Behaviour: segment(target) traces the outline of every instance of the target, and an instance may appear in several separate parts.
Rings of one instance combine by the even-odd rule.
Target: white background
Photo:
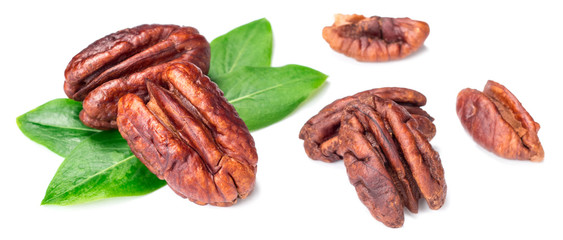
[[[562,208],[562,135],[561,92],[563,45],[561,9],[554,1],[535,1],[525,4],[509,1],[471,1],[467,3],[412,1],[223,1],[180,1],[175,3],[158,0],[123,3],[116,1],[103,1],[56,3],[49,1],[0,3],[1,134],[0,213],[0,239],[56,238],[61,239],[155,239],[177,238],[190,239],[357,239],[421,238],[456,239],[461,237],[516,239],[561,238]],[[64,68],[73,56],[95,40],[121,29],[147,23],[173,24],[195,26],[210,41],[238,26],[263,17],[270,21],[274,32],[273,66],[299,64],[314,68],[330,76],[321,90],[282,121],[253,133],[259,157],[256,189],[249,197],[228,208],[200,206],[181,198],[165,187],[145,196],[108,199],[86,204],[65,207],[40,205],[47,186],[63,159],[25,137],[16,126],[16,117],[52,99],[63,97]],[[392,230],[375,220],[359,200],[341,162],[329,164],[308,159],[298,138],[299,129],[308,119],[333,100],[367,89],[390,86],[407,87],[423,92],[429,100],[424,109],[436,118],[437,135],[431,142],[440,154],[445,171],[448,190],[446,203],[439,211],[430,210],[422,200],[418,214],[406,213],[404,227]],[[541,127],[539,136],[545,150],[545,160],[541,163],[501,159],[477,146],[463,129],[455,112],[456,94],[465,87],[482,89],[489,78],[503,84],[516,95]],[[428,22],[431,30],[423,48],[406,59],[384,63],[361,63],[332,51],[321,36],[322,27],[332,24],[334,13],[353,13],[394,17],[407,17]]]

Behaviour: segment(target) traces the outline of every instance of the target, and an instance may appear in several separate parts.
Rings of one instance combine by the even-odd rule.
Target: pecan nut
[[[111,80],[92,90],[83,101],[83,108],[80,113],[79,117],[84,124],[90,127],[104,130],[109,129],[117,129],[116,119],[117,115],[117,104],[120,98],[129,93],[132,93],[140,97],[145,103],[149,101],[149,96],[145,81],[150,78],[153,81],[160,81],[162,72],[172,64],[179,61],[171,61],[173,62],[160,64],[122,78]]]
[[[323,37],[335,51],[342,53],[359,61],[365,61],[378,62],[398,59],[406,57],[420,48],[423,44],[429,34],[429,25],[425,22],[413,20],[409,18],[393,18],[374,16],[367,18],[362,15],[358,15],[354,14],[350,15],[336,14],[334,25],[323,28]]]
[[[145,104],[144,100],[134,94],[127,94],[119,100],[117,120],[118,129],[129,145],[134,154],[154,173],[160,178],[166,180],[169,186],[179,195],[199,204],[208,204],[220,206],[229,206],[235,203],[238,198],[245,198],[254,188],[256,171],[257,155],[253,139],[244,123],[238,116],[233,106],[228,103],[220,89],[194,65],[177,63],[169,66],[157,76],[162,79],[146,81],[150,100]]]
[[[418,212],[418,199],[423,196],[431,209],[438,209],[443,205],[446,195],[446,185],[444,177],[444,173],[438,153],[432,148],[427,139],[418,129],[417,122],[404,108],[392,101],[373,96],[365,98],[352,102],[346,107],[346,112],[342,118],[342,124],[339,134],[342,147],[340,148],[351,184],[355,187],[360,199],[375,218],[390,227],[399,227],[403,225],[404,218],[403,207],[414,213]]]
[[[64,88],[68,97],[79,101],[84,100],[83,107],[80,117],[83,123],[88,126],[99,129],[116,129],[117,103],[120,97],[132,92],[148,102],[148,94],[143,82],[145,78],[158,79],[153,77],[172,63],[193,63],[205,73],[209,70],[210,52],[208,41],[194,28],[171,25],[142,25],[129,29],[125,29],[109,35],[93,43],[74,57],[68,65],[65,71],[65,83]]]
[[[404,221],[403,207],[414,213],[418,212],[418,200],[423,197],[431,209],[438,209],[444,204],[447,190],[443,169],[439,155],[432,147],[429,141],[435,134],[435,127],[430,116],[419,107],[426,104],[426,97],[417,91],[401,88],[381,88],[362,92],[355,95],[340,99],[330,104],[307,122],[300,132],[300,138],[305,140],[304,147],[310,158],[327,162],[343,159],[351,183],[355,188],[360,199],[374,217],[389,227],[401,227]]]
[[[365,91],[335,101],[323,108],[320,112],[305,123],[300,132],[299,138],[304,140],[304,147],[307,154],[311,159],[320,160],[326,162],[334,162],[342,159],[342,156],[338,154],[338,133],[340,126],[342,116],[347,105],[359,99],[369,96],[376,96],[394,101],[407,109],[418,122],[419,130],[430,140],[435,136],[436,128],[432,122],[434,119],[426,112],[419,107],[426,105],[426,97],[422,94],[416,91],[405,88],[388,87],[390,88],[378,88]]]
[[[142,70],[148,67],[176,59],[182,59],[196,64],[205,74],[209,69],[210,52],[209,45],[205,38],[193,27],[182,27],[174,25],[143,25],[119,31],[106,36],[96,41],[72,58],[65,71],[65,79],[64,90],[68,97],[81,102],[91,90],[110,80],[120,78]]]
[[[507,88],[500,84],[493,81],[489,80],[486,85],[483,92],[473,89],[464,89],[458,93],[456,107],[457,114],[463,126],[467,131],[479,145],[501,157],[510,159],[529,160],[536,162],[542,161],[544,157],[544,151],[537,135],[540,125],[535,121],[518,100]]]

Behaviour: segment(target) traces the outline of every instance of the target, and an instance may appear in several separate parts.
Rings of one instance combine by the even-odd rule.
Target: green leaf
[[[82,103],[69,99],[55,99],[44,104],[20,116],[16,120],[17,124],[21,131],[30,139],[44,146],[59,155],[65,157],[84,139],[95,133],[100,132],[100,130],[93,129],[86,126],[79,120],[79,113],[82,109]]]
[[[209,76],[212,79],[233,71],[241,67],[247,66],[264,67],[269,67],[271,63],[273,39],[271,25],[265,17],[236,28],[225,34],[216,38],[210,43],[211,51],[211,58]]]
[[[42,204],[70,205],[87,202],[99,199],[122,196],[131,196],[147,194],[165,185],[165,181],[159,179],[152,173],[132,154],[127,143],[121,136],[118,131],[104,131],[93,135],[83,140],[68,156],[60,166],[47,189]]]
[[[307,67],[296,65],[287,65],[282,67],[244,67],[230,73],[218,77],[214,80],[224,92],[225,96],[235,108],[250,130],[256,129],[267,126],[282,119],[293,111],[319,87],[323,84],[327,77],[322,73]]]

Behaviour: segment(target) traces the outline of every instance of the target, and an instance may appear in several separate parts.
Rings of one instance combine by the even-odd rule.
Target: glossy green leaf
[[[211,49],[211,58],[209,76],[212,79],[233,71],[244,66],[269,67],[271,63],[273,40],[271,25],[265,17],[236,28],[225,34],[216,38],[210,43]]]
[[[132,154],[127,143],[117,131],[104,131],[93,135],[83,140],[66,158],[60,166],[47,189],[42,204],[68,205],[87,202],[99,199],[113,197],[142,195],[153,191],[165,185],[165,181],[159,179],[152,173]]]
[[[95,133],[100,132],[100,130],[93,129],[86,126],[79,120],[79,113],[82,109],[82,103],[69,99],[55,99],[44,104],[18,117],[16,121],[19,128],[28,138],[46,147],[61,156],[65,157],[84,139]]]
[[[224,92],[225,96],[236,109],[240,116],[251,130],[267,126],[282,119],[294,110],[318,88],[323,84],[327,77],[322,73],[307,67],[296,65],[287,65],[282,67],[244,67],[230,73],[216,78],[215,81]]]

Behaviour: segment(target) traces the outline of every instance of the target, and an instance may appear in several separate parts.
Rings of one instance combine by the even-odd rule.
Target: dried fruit
[[[483,92],[473,89],[464,89],[458,94],[456,108],[458,116],[463,126],[478,144],[501,157],[510,159],[529,160],[536,162],[542,161],[544,157],[544,151],[537,135],[540,125],[536,122],[533,119],[518,100],[507,88],[500,84],[489,80],[486,85]]]
[[[361,15],[354,14],[350,15],[336,14],[334,25],[323,28],[323,37],[335,51],[342,53],[359,61],[365,61],[378,62],[398,59],[406,57],[420,48],[429,34],[429,27],[427,23],[406,18],[393,18],[373,16],[368,18]]]
[[[342,156],[337,153],[338,143],[338,132],[345,107],[351,102],[355,101],[360,98],[374,95],[383,98],[393,100],[406,108],[419,123],[419,129],[429,140],[434,137],[436,130],[432,121],[434,120],[430,115],[419,107],[426,105],[426,97],[422,94],[411,89],[390,87],[392,88],[378,88],[365,91],[335,101],[323,108],[320,112],[305,123],[300,132],[299,138],[304,140],[304,145],[306,152],[311,159],[319,160],[327,162],[334,162],[342,159]]]
[[[360,199],[375,218],[391,228],[403,226],[404,218],[403,207],[414,213],[418,212],[418,199],[424,198],[431,209],[438,209],[444,204],[447,188],[444,177],[444,172],[439,155],[428,142],[434,135],[435,129],[430,116],[419,107],[427,103],[424,95],[410,89],[394,88],[385,88],[366,91],[333,102],[305,124],[300,133],[300,138],[304,139],[306,152],[311,158],[330,162],[343,158],[351,184],[355,187]],[[426,124],[418,124],[420,119]]]
[[[210,204],[220,206],[229,206],[235,203],[238,198],[244,198],[254,189],[257,157],[253,138],[233,107],[227,102],[218,86],[209,80],[195,65],[177,63],[169,66],[159,75],[159,81],[149,80],[147,84],[150,99],[147,104],[135,94],[127,94],[119,100],[118,108],[117,123],[120,132],[127,141],[133,152],[148,168],[160,178],[166,180],[168,184],[177,194],[199,204]]]

